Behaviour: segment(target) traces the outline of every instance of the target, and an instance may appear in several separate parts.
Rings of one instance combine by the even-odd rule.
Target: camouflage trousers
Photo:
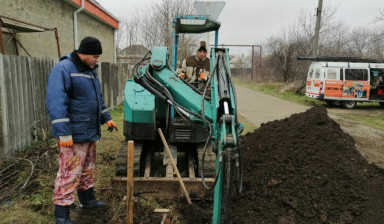
[[[53,203],[57,205],[64,205],[62,206],[70,205],[74,203],[75,198],[74,194],[76,190],[84,191],[92,187],[94,183],[93,174],[95,166],[96,160],[96,142],[84,142],[80,143],[76,143],[71,147],[59,147],[59,170],[56,177],[55,182],[53,198]]]

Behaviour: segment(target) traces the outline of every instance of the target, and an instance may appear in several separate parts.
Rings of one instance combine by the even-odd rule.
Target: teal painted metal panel
[[[155,123],[155,97],[149,92],[140,85],[135,83],[133,80],[127,80],[126,83],[124,93],[124,120],[134,123]]]

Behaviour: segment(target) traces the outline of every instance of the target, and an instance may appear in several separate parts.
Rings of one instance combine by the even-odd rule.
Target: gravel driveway
[[[303,112],[310,108],[309,107],[301,105],[280,99],[266,94],[251,90],[247,88],[238,85],[234,88],[236,88],[237,99],[238,113],[245,117],[254,124],[258,127],[263,123],[270,121],[282,119],[288,117],[293,114]]]

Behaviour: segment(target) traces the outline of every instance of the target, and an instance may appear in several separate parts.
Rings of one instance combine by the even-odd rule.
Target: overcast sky
[[[312,12],[315,17],[318,0],[224,0],[225,6],[218,18],[221,23],[221,27],[219,33],[219,44],[261,44],[274,35],[278,35],[282,33],[282,28],[294,23],[303,10]],[[384,10],[384,0],[323,0],[323,6],[329,6],[332,8],[337,8],[337,12],[336,17],[337,21],[343,21],[353,27],[368,25],[379,15],[379,9]],[[131,14],[154,2],[161,2],[161,0],[97,0],[105,9],[114,15],[119,18],[130,18]]]

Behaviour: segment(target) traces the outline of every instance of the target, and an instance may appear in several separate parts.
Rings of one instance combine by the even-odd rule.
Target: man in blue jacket
[[[102,97],[101,86],[96,71],[98,65],[97,63],[102,52],[102,47],[100,41],[93,37],[86,37],[81,42],[79,48],[61,58],[59,63],[54,67],[50,73],[47,86],[47,91],[46,106],[52,122],[52,135],[58,139],[59,157],[59,170],[55,182],[53,200],[55,207],[55,211],[56,223],[70,224],[69,206],[74,203],[75,198],[74,194],[76,190],[83,208],[91,209],[96,208],[103,208],[108,206],[104,203],[96,200],[94,193],[94,182],[93,175],[96,159],[96,141],[100,139],[101,135],[101,125],[105,123],[111,131],[117,126],[113,122]]]

